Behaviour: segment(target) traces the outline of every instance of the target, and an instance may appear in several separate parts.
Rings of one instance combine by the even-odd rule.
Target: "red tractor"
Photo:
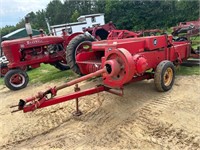
[[[104,91],[122,96],[123,94],[123,86],[129,83],[138,81],[146,79],[150,79],[154,78],[155,87],[159,91],[167,91],[171,89],[174,83],[175,77],[175,66],[180,64],[190,56],[191,48],[191,43],[188,41],[173,41],[172,36],[164,35],[158,36],[137,37],[122,39],[116,39],[93,42],[89,50],[87,51],[82,51],[76,55],[76,68],[80,73],[86,75],[79,78],[73,80],[60,86],[57,86],[49,89],[44,92],[38,92],[38,94],[33,97],[25,99],[20,99],[19,104],[11,107],[18,107],[18,109],[13,111],[14,112],[22,110],[25,112],[33,111],[37,109],[49,106],[74,99],[76,99],[76,106],[77,104],[75,115],[81,115],[81,112],[78,108],[78,98],[84,96]],[[96,76],[101,76],[102,80],[102,84],[96,86],[92,88],[81,91],[77,83]],[[75,92],[71,94],[56,97],[58,91],[67,87],[75,85]]]
[[[98,37],[98,39],[106,39],[108,34],[110,30],[115,29],[115,26],[111,23],[100,26],[95,27],[90,29],[90,33],[86,32],[80,32],[69,35],[63,30],[63,36],[46,36],[42,31],[40,36],[32,36],[32,32],[30,24],[29,25],[28,20],[26,17],[26,27],[29,37],[13,40],[5,41],[1,44],[3,52],[9,62],[6,66],[2,66],[1,71],[2,75],[5,75],[4,80],[7,87],[12,90],[18,90],[26,87],[29,81],[29,78],[24,68],[28,67],[35,68],[40,67],[40,64],[43,63],[50,64],[61,70],[70,69],[67,63],[71,63],[66,61],[66,53],[65,51],[70,41],[75,37],[80,34],[87,40],[88,38],[93,40]],[[90,41],[83,41],[73,54],[69,53],[74,57],[80,52],[78,51],[83,51],[89,47],[90,47],[91,43]],[[93,36],[89,35],[92,34]]]

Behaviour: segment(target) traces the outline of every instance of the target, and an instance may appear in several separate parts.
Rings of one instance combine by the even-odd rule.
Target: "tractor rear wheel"
[[[52,65],[56,68],[62,71],[70,69],[70,68],[66,63],[61,61],[57,61],[57,62],[50,64]]]
[[[20,69],[11,69],[13,70],[9,70],[6,74],[4,78],[5,85],[11,90],[13,90],[13,91],[22,89],[26,87],[29,81],[29,78],[26,72]]]
[[[171,89],[174,83],[175,75],[175,68],[172,62],[171,62],[167,60],[160,62],[157,67],[154,75],[154,79],[155,87],[156,87],[158,91],[167,91]]]
[[[95,41],[96,41],[96,39],[90,35],[83,34],[79,34],[81,35],[78,35],[71,40],[68,45],[66,51],[66,53],[67,57],[66,55],[67,62],[71,69],[76,73],[80,75],[82,75],[82,74],[76,62],[76,56],[81,53],[87,52],[91,50],[92,42]]]
[[[189,40],[185,37],[177,37],[179,38],[175,39],[176,42],[187,41]]]

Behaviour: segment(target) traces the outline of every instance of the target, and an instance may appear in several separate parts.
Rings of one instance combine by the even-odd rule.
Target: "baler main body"
[[[133,78],[141,77],[147,70],[151,69],[155,70],[157,66],[160,62],[164,60],[168,60],[174,63],[174,64],[178,64],[189,57],[190,53],[190,44],[188,41],[178,42],[172,42],[172,36],[161,35],[163,36],[154,36],[134,38],[99,41],[97,42],[93,42],[91,51],[82,53],[76,56],[77,63],[83,75],[84,74],[88,74],[96,71],[100,69],[104,66],[111,67],[111,72],[117,67],[122,67],[118,74],[114,75],[103,75],[104,83],[112,87],[116,87],[121,86],[129,81]],[[111,63],[107,64],[108,61],[114,61]]]

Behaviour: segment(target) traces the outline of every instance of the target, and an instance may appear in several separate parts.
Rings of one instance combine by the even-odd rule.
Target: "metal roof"
[[[77,25],[84,24],[86,24],[86,21],[82,22],[77,22],[64,24],[54,25],[50,27],[52,28],[65,27]]]
[[[78,20],[82,18],[94,17],[104,15],[103,13],[99,13],[97,14],[92,14],[86,15],[82,15],[76,19]]]
[[[2,40],[10,40],[20,38],[27,37],[28,36],[25,28],[21,28],[19,29],[18,29],[2,37]],[[32,29],[33,33],[33,37],[35,35],[39,35],[40,33],[40,31],[38,30]]]

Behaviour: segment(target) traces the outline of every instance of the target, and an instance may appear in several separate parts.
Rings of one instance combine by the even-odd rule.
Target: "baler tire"
[[[58,69],[62,71],[69,70],[71,68],[67,65],[62,63],[63,62],[57,61],[59,62],[52,63],[53,66]]]
[[[175,75],[175,68],[172,62],[171,62],[167,60],[160,62],[157,67],[154,75],[154,83],[157,90],[161,92],[170,90],[172,87],[174,83]]]
[[[10,88],[9,89],[14,91],[22,89],[26,87],[29,81],[29,78],[26,72],[20,69],[11,69],[13,70],[9,70],[6,74],[4,78],[4,80],[6,87]],[[16,84],[11,82],[12,78],[14,75],[18,75],[18,78],[20,78],[19,81],[21,78],[22,82],[23,83]],[[16,78],[15,76],[14,78]]]
[[[78,35],[71,40],[68,45],[66,51],[66,56],[67,62],[69,66],[72,70],[73,71],[77,74],[82,75],[82,74],[76,62],[75,56],[77,47],[80,44],[85,41],[89,41],[91,42],[96,41],[96,39],[90,35],[85,34],[82,34]]]

